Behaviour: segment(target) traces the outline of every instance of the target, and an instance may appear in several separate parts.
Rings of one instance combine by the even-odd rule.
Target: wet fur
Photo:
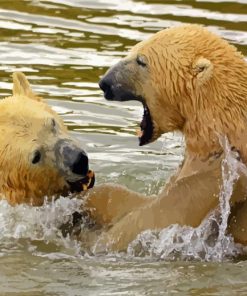
[[[23,203],[39,206],[43,204],[45,197],[57,196],[68,191],[68,186],[65,180],[55,162],[54,146],[59,139],[70,139],[67,129],[58,114],[49,107],[48,104],[34,93],[31,88],[28,81],[23,73],[17,72],[13,74],[13,95],[0,101],[0,199],[5,199],[12,205]],[[36,149],[41,149],[45,156],[42,162],[38,164],[32,164],[32,157]],[[55,120],[57,125],[57,133],[53,129],[53,125],[52,120]]]
[[[130,191],[126,188],[116,185],[108,184],[95,187],[89,194],[87,201],[87,207],[93,219],[106,230],[97,242],[97,249],[125,250],[130,242],[142,231],[148,229],[161,229],[175,223],[197,227],[202,221],[219,203],[219,194],[222,183],[221,164],[224,154],[219,138],[226,136],[231,146],[239,152],[236,157],[246,164],[247,160],[247,64],[243,57],[234,46],[198,25],[188,25],[161,31],[155,34],[149,39],[136,45],[125,59],[114,68],[125,88],[144,98],[153,119],[154,128],[153,141],[164,133],[176,130],[180,131],[184,136],[186,146],[184,159],[176,174],[171,178],[160,195],[149,197]],[[229,230],[237,242],[247,244],[247,205],[246,201],[247,183],[246,177],[240,173],[240,178],[234,185],[233,195],[231,199],[231,204],[235,209],[234,215],[229,222]],[[144,56],[149,66],[146,71],[139,68],[135,61],[138,55]]]

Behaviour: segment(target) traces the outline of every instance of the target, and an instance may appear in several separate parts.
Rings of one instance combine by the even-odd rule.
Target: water
[[[186,0],[178,1],[147,0],[141,1],[123,0],[48,0],[18,1],[0,0],[0,57],[0,95],[5,96],[11,93],[11,73],[16,70],[24,71],[35,90],[43,95],[51,106],[62,116],[70,130],[81,142],[88,152],[91,160],[91,167],[96,171],[97,183],[114,182],[124,184],[137,191],[153,194],[157,193],[182,159],[183,141],[179,134],[168,134],[153,144],[139,148],[135,132],[142,115],[142,107],[136,103],[127,102],[123,104],[105,101],[97,85],[99,79],[109,67],[125,55],[131,46],[160,29],[183,23],[195,23],[204,24],[237,46],[247,56],[247,0],[231,1],[211,0],[193,1]],[[209,218],[197,230],[174,226],[157,234],[150,232],[142,234],[142,242],[146,244],[146,248],[130,249],[128,255],[110,254],[101,257],[82,253],[84,245],[69,239],[63,238],[58,228],[64,221],[69,221],[71,213],[80,206],[76,200],[69,201],[63,199],[38,209],[22,205],[12,209],[5,201],[0,202],[0,295],[67,295],[237,295],[247,295],[247,261],[235,260],[231,256],[241,251],[224,233],[224,220],[221,224],[221,237],[215,234],[219,245],[208,244],[209,231],[218,221]],[[232,179],[237,178],[236,167],[233,167],[232,174],[226,177],[226,183],[222,191],[223,202],[228,200]],[[222,209],[225,220],[228,214],[226,201]],[[228,159],[228,166],[234,163]]]

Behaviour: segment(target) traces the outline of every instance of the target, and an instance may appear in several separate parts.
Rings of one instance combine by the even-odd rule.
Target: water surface
[[[109,67],[126,55],[130,47],[161,29],[181,24],[190,23],[202,24],[224,37],[247,56],[247,0],[231,1],[227,0],[175,1],[148,0],[144,1],[124,0],[28,0],[18,1],[0,0],[0,93],[1,97],[11,94],[11,73],[16,70],[25,72],[35,90],[44,96],[47,101],[62,116],[70,130],[81,142],[88,152],[91,160],[91,165],[97,174],[97,183],[114,182],[123,184],[137,191],[152,194],[156,194],[182,159],[183,147],[183,139],[178,134],[168,134],[152,144],[144,147],[139,147],[135,132],[142,115],[142,109],[140,105],[128,102],[123,104],[105,101],[97,84],[99,79]],[[100,257],[93,257],[82,254],[80,245],[68,239],[61,238],[56,226],[77,207],[76,201],[68,203],[65,199],[58,204],[45,206],[41,209],[32,209],[26,206],[11,208],[4,202],[0,202],[0,295],[121,295],[247,295],[247,261],[224,260],[222,263],[178,260],[161,260],[152,256],[148,258],[128,257],[117,254]]]

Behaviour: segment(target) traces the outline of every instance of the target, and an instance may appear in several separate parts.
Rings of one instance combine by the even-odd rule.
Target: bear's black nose
[[[99,82],[99,86],[103,91],[104,92],[105,92],[111,87],[109,83],[110,82],[107,82],[105,78],[102,78]]]
[[[74,156],[73,159],[74,159],[72,164],[71,165],[71,171],[75,174],[81,175],[85,176],[87,173],[89,169],[88,164],[88,159],[87,155],[83,152],[77,152],[73,151]]]
[[[113,86],[112,80],[108,77],[110,76],[108,75],[104,77],[99,81],[99,87],[103,90],[105,98],[108,100],[112,100],[114,99]]]
[[[58,142],[59,152],[58,156],[62,155],[62,161],[64,168],[62,169],[66,172],[68,168],[73,174],[78,174],[76,175],[84,176],[88,173],[89,167],[89,162],[87,154],[83,150],[69,142],[70,141],[64,141],[62,140]]]

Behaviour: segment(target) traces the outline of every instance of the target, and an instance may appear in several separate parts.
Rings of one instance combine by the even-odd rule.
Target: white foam
[[[5,200],[0,201],[0,239],[7,238],[12,238],[16,239],[27,238],[34,240],[43,240],[55,242],[63,240],[61,230],[60,231],[61,226],[71,221],[72,214],[80,209],[82,201],[74,198],[73,199],[62,197],[50,203],[46,203],[40,207],[34,207],[27,205],[18,205],[14,207],[10,206]]]

